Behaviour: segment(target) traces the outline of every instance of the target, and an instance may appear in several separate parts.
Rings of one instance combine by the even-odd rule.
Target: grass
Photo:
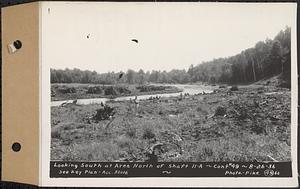
[[[238,91],[227,92],[231,89],[221,89],[213,94],[189,96],[183,99],[176,97],[162,99],[157,101],[145,100],[140,102],[137,112],[134,111],[134,104],[128,101],[120,102],[109,102],[108,105],[115,108],[116,112],[115,117],[108,128],[104,128],[110,120],[104,120],[97,122],[87,122],[88,118],[94,115],[97,109],[101,108],[100,104],[80,105],[71,104],[64,107],[51,107],[52,136],[51,145],[51,160],[91,161],[146,161],[149,149],[159,143],[163,144],[158,150],[158,161],[270,161],[270,157],[280,161],[290,161],[290,123],[290,112],[291,108],[290,91],[286,89],[270,87],[256,88],[248,87],[240,87]]]

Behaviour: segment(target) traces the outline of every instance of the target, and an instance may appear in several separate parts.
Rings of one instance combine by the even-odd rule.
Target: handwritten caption
[[[55,162],[50,162],[50,176],[53,177],[122,177],[153,177],[157,176],[176,177],[211,177],[215,176],[220,177],[287,177],[291,176],[291,162],[277,163],[238,163],[230,162],[229,163],[219,162],[215,163],[211,162],[195,163],[187,162],[189,163],[171,162],[153,163],[139,162],[135,163],[131,162],[127,163],[128,162]]]

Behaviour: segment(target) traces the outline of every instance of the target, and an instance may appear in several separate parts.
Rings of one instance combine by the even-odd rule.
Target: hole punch
[[[19,40],[17,40],[13,42],[13,44],[16,49],[20,49],[22,46],[22,42]]]
[[[14,53],[20,49],[22,48],[22,42],[19,40],[15,40],[15,41],[9,44],[8,45],[8,50],[10,54]]]
[[[12,149],[14,152],[19,152],[21,149],[21,144],[17,142],[15,142],[14,144],[13,142]]]

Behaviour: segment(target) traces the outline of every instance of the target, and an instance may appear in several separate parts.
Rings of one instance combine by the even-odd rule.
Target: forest
[[[126,73],[121,71],[119,72],[97,73],[96,71],[81,70],[76,68],[72,69],[51,69],[51,83],[82,83],[105,84],[125,83],[132,84],[143,84],[148,82],[157,83],[179,83],[181,84],[193,82],[206,82],[212,84],[217,83],[240,84],[245,84],[255,82],[259,80],[264,79],[280,74],[282,74],[283,78],[289,82],[290,82],[291,63],[291,27],[287,27],[277,34],[274,39],[267,39],[264,41],[257,42],[255,46],[244,50],[238,54],[230,57],[220,58],[198,64],[194,66],[193,63],[188,69],[174,69],[168,72],[166,71],[145,71],[141,69],[136,71],[129,69]]]

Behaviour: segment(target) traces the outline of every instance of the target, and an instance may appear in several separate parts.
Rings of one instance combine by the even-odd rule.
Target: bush
[[[112,107],[110,107],[106,105],[103,107],[105,108],[101,108],[96,110],[96,114],[93,117],[94,120],[97,121],[106,120],[110,118],[111,115],[112,117],[115,113],[114,108]]]
[[[61,129],[58,128],[60,127],[52,127],[51,130],[51,138],[55,138],[60,139],[61,137]]]
[[[250,130],[254,133],[258,135],[261,134],[266,134],[266,131],[264,126],[256,124],[257,123],[255,123],[251,125]]]
[[[67,88],[69,87],[66,87],[58,89],[59,92],[64,94],[71,93],[76,93],[76,89],[73,87],[71,87]]]
[[[104,90],[104,94],[107,95],[113,95],[113,96],[117,95],[117,92],[114,87],[110,86],[108,88],[107,86]]]
[[[145,92],[158,91],[162,91],[168,89],[166,88],[170,88],[170,86],[162,86],[146,85],[142,85],[144,86],[139,86],[135,88],[141,91],[139,92]]]
[[[132,127],[128,128],[128,130],[126,131],[126,135],[132,138],[135,138],[136,137],[137,129]]]
[[[229,89],[232,91],[238,91],[239,90],[237,86],[233,86]]]
[[[56,95],[56,94],[55,90],[51,88],[51,97],[55,97]]]
[[[240,107],[239,112],[238,118],[239,120],[243,120],[247,118],[248,116],[248,112],[246,108],[244,107]]]
[[[131,94],[131,91],[128,89],[124,87],[118,87],[117,90],[120,94]]]
[[[102,92],[102,91],[101,87],[97,86],[92,86],[94,87],[89,87],[87,93],[88,94],[101,94]]]
[[[221,106],[217,107],[217,109],[215,111],[215,116],[224,116],[226,113],[226,108],[225,108]]]
[[[289,82],[283,82],[278,85],[278,86],[282,88],[289,88],[290,90],[291,86],[291,83]]]
[[[151,139],[155,137],[155,132],[154,134],[153,128],[149,127],[146,127],[143,133],[143,139]]]

